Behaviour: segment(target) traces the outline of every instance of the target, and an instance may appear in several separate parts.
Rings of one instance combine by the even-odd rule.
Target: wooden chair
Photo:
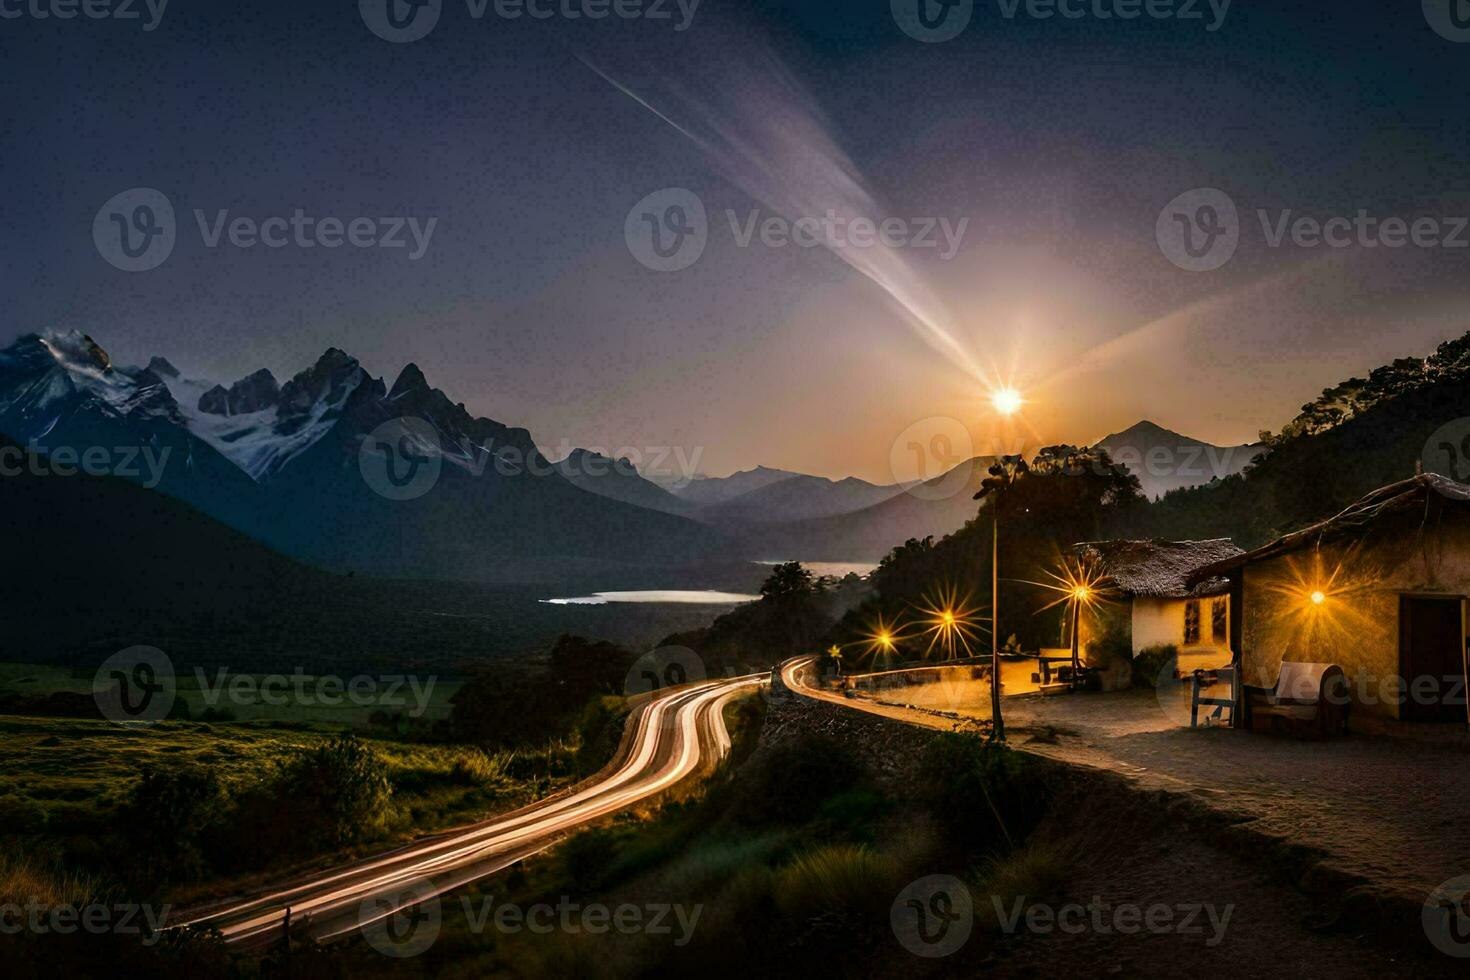
[[[1233,727],[1240,700],[1240,673],[1238,668],[1232,666],[1213,670],[1197,669],[1193,671],[1191,678],[1191,727],[1198,727],[1200,706],[1213,707],[1215,710],[1207,715],[1208,719],[1224,720],[1224,712],[1227,707],[1230,711],[1230,722]],[[1222,680],[1229,683],[1229,698],[1201,696],[1203,692]]]

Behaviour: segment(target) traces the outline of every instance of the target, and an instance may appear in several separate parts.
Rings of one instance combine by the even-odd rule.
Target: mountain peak
[[[580,447],[571,449],[566,458],[556,465],[565,468],[577,468],[585,470],[587,475],[598,475],[604,472],[614,472],[625,475],[639,475],[635,466],[628,457],[612,457],[599,451]]]
[[[357,360],[338,348],[333,347],[326,350],[312,367],[300,372],[280,387],[278,400],[282,411],[289,414],[308,410],[322,398],[338,406],[354,390],[365,375]]]
[[[77,330],[63,331],[48,331],[38,339],[60,363],[86,367],[106,371],[112,367],[110,356],[91,337]]]
[[[345,366],[357,366],[358,361],[341,349],[334,347],[329,347],[317,360],[315,367],[329,370]]]
[[[162,378],[179,378],[180,374],[179,370],[164,357],[155,355],[148,362],[145,369]]]
[[[1099,441],[1099,444],[1126,437],[1154,437],[1163,436],[1181,439],[1185,438],[1177,432],[1148,419],[1143,419],[1125,429],[1110,435]]]
[[[388,396],[391,399],[401,394],[412,391],[423,391],[428,390],[429,386],[425,377],[420,368],[414,363],[410,362],[402,370],[392,386]]]

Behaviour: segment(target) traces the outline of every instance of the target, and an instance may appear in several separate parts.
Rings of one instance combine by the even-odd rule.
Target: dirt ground
[[[1077,844],[1064,894],[1049,897],[1045,904],[1056,910],[1067,904],[1102,909],[1102,929],[1088,911],[1089,928],[1076,931],[999,930],[976,919],[976,936],[951,956],[921,961],[900,950],[873,963],[871,976],[983,976],[1042,980],[1054,977],[1273,978],[1283,976],[1349,978],[1465,976],[1466,960],[1453,960],[1434,951],[1420,934],[1401,944],[1351,928],[1336,916],[1332,900],[1295,887],[1290,876],[1248,847],[1241,847],[1172,809],[1137,779],[1093,770],[1094,758],[1079,770],[1071,759],[1065,769],[1081,776],[1056,804],[1036,835]],[[776,708],[768,719],[774,738],[798,729],[813,729],[844,739],[886,775],[896,792],[908,791],[902,759],[916,757],[924,739],[913,726],[844,705],[803,701]],[[1204,910],[1194,914],[1200,931],[1126,931],[1113,927],[1113,909],[1161,907],[1171,909],[1177,923],[1194,908],[1212,907],[1214,920]],[[1084,737],[1061,734],[1045,755],[1068,754]],[[1183,733],[1205,749],[1233,732]],[[1040,710],[1055,718],[1059,701],[1081,702],[1082,698],[1048,699]],[[976,908],[993,905],[993,898],[975,893]],[[951,728],[953,723],[930,716],[930,728]],[[1135,713],[1118,706],[1118,723]],[[1129,737],[1156,738],[1164,732],[1144,733]],[[1031,737],[1018,730],[1014,742]]]
[[[1355,735],[1326,741],[1301,741],[1217,727],[1190,729],[1188,704],[1181,688],[1159,694],[1149,689],[1006,699],[1004,711],[1012,746],[1063,762],[1121,775],[1139,790],[1163,794],[1160,807],[1179,801],[1212,811],[1242,847],[1269,854],[1303,890],[1332,907],[1315,913],[1348,929],[1362,922],[1424,943],[1418,914],[1432,890],[1451,879],[1470,874],[1470,738],[1438,738],[1432,741]],[[987,684],[967,679],[886,691],[847,700],[847,704],[897,720],[942,729],[974,728],[989,720]]]

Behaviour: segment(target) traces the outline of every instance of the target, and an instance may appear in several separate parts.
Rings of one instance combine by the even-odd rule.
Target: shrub
[[[737,795],[731,809],[737,821],[752,825],[801,823],[814,816],[829,798],[852,787],[862,776],[861,767],[849,748],[825,735],[803,734],[768,747],[751,758],[735,785]]]
[[[588,776],[598,771],[611,760],[622,737],[623,725],[627,713],[625,703],[621,698],[602,696],[591,699],[583,710],[577,724],[578,744],[575,760],[575,767],[577,776]]]
[[[133,854],[141,861],[143,877],[147,879],[157,874],[160,867],[166,867],[171,878],[187,880],[207,877],[210,863],[205,856],[208,840],[229,817],[230,798],[215,767],[194,765],[174,766],[149,765],[144,767],[125,805],[122,825],[128,828],[133,844]],[[151,860],[157,855],[168,859],[162,862]]]
[[[50,906],[66,904],[84,906],[103,897],[106,890],[98,879],[47,864],[32,857],[0,854],[0,904],[26,905],[32,903]]]
[[[926,748],[920,761],[921,784],[929,787],[928,802],[938,823],[948,828],[955,839],[975,841],[978,849],[996,852],[1019,846],[1040,820],[1046,808],[1049,792],[1033,763],[1002,745],[968,734],[944,733],[934,738]]]
[[[28,796],[18,794],[8,793],[0,796],[0,826],[4,827],[8,833],[35,833],[44,829],[48,821],[48,815],[44,806]]]
[[[787,916],[805,921],[830,912],[862,910],[880,904],[886,907],[894,889],[895,868],[892,860],[865,847],[844,844],[826,847],[804,853],[776,873],[774,893],[778,908]]]
[[[1177,664],[1178,648],[1172,644],[1156,644],[1139,651],[1134,658],[1133,676],[1135,685],[1152,688],[1157,686],[1158,680],[1171,666]]]
[[[315,834],[335,845],[343,845],[374,837],[384,829],[391,816],[391,787],[384,760],[371,748],[349,734],[299,754],[283,771],[274,788],[278,802],[297,813],[302,831]]]
[[[1076,857],[1073,846],[1067,842],[1033,839],[1018,851],[1001,858],[993,858],[986,863],[982,873],[982,890],[984,895],[975,907],[980,919],[995,926],[996,899],[1009,908],[1018,898],[1033,902],[1061,893],[1066,884]]]
[[[469,749],[457,757],[449,773],[449,780],[458,785],[474,786],[497,781],[505,776],[511,754],[503,752],[491,756],[479,749]]]

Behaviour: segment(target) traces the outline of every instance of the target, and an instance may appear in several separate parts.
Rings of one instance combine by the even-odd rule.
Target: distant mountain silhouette
[[[700,510],[697,517],[716,526],[777,523],[812,519],[857,511],[888,499],[901,492],[900,486],[879,486],[854,477],[834,481],[823,477],[797,474],[773,482]]]
[[[785,479],[800,475],[789,471],[759,466],[752,469],[738,472],[726,477],[712,477],[698,476],[686,484],[672,489],[677,496],[698,506],[705,507],[717,505]]]
[[[1470,475],[1470,334],[1442,344],[1428,358],[1404,358],[1323,391],[1276,435],[1266,434],[1266,451],[1248,471],[1214,484],[1175,492],[1144,510],[1122,534],[1179,538],[1231,537],[1244,548],[1258,545],[1275,536],[1325,518],[1374,489],[1413,475],[1419,466],[1466,483]]]
[[[172,497],[118,478],[54,471],[44,455],[10,470],[0,481],[0,528],[12,561],[2,599],[8,628],[0,653],[6,660],[95,649],[108,653],[136,643],[163,644],[190,623],[215,624],[281,615],[285,599],[322,589],[336,578],[302,566]],[[0,436],[0,452],[9,460],[21,451],[17,443]]]
[[[885,500],[853,512],[798,521],[749,527],[739,535],[745,550],[773,559],[798,557],[807,560],[876,561],[909,538],[941,537],[961,528],[978,513],[978,505],[972,498],[993,459],[979,456],[935,478],[899,492]]]
[[[10,571],[0,592],[0,661],[73,664],[87,676],[102,660],[128,646],[149,645],[162,649],[178,669],[199,666],[247,671],[368,672],[397,674],[407,670],[456,671],[491,659],[538,649],[569,629],[598,629],[627,642],[651,643],[671,629],[687,629],[700,622],[696,612],[655,606],[629,608],[613,621],[590,614],[596,607],[550,607],[535,602],[551,585],[508,589],[470,582],[376,578],[327,572],[293,560],[172,497],[119,478],[51,470],[51,459],[29,456],[17,467],[15,442],[0,435],[0,538],[6,542]],[[599,565],[592,585],[617,587],[617,566]],[[64,713],[92,713],[88,697]]]
[[[626,458],[615,460],[594,451],[579,448],[572,450],[567,457],[555,464],[557,471],[574,486],[592,493],[648,509],[685,516],[692,516],[697,509],[696,505],[677,496],[666,489],[640,475],[632,463]]]
[[[1145,419],[1121,432],[1109,435],[1095,445],[1107,450],[1114,461],[1124,465],[1139,479],[1145,498],[1156,499],[1171,491],[1200,485],[1238,473],[1266,450],[1262,444],[1221,447],[1182,435]]]

